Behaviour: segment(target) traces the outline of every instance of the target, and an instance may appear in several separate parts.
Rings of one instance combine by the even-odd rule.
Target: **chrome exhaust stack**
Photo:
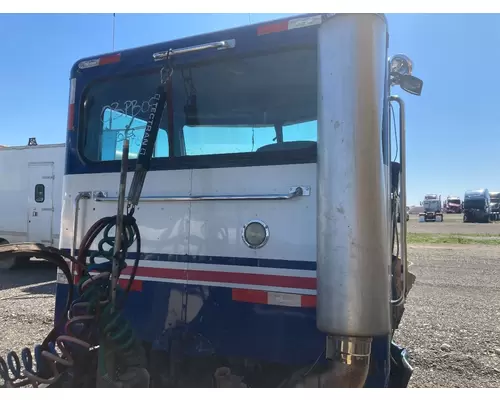
[[[388,38],[387,24],[384,16],[372,14],[337,14],[327,18],[319,28],[318,53],[318,145],[317,178],[318,193],[317,216],[317,328],[327,334],[327,357],[331,362],[331,368],[320,376],[320,385],[330,387],[363,387],[369,370],[372,338],[391,334],[390,306],[390,279],[389,274],[391,263],[390,240],[390,181],[389,177],[390,153],[386,114],[388,105],[389,81],[387,56]],[[367,199],[371,199],[371,207],[366,206]]]

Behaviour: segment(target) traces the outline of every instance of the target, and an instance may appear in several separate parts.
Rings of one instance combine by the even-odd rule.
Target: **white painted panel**
[[[287,200],[253,200],[193,202],[191,208],[191,225],[189,255],[204,255],[312,261],[316,261],[316,189],[316,164],[301,164],[299,165],[289,165],[234,168],[202,169],[193,171],[193,195],[218,194],[251,195],[288,193],[290,188],[296,186],[311,186],[311,195]],[[242,241],[242,230],[245,224],[254,219],[260,220],[269,226],[270,236],[268,243],[260,249],[251,249]]]

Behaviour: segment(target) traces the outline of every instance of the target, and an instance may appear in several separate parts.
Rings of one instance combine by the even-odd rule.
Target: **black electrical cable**
[[[116,224],[116,216],[103,218],[95,223],[85,236],[77,259],[71,256],[64,254],[61,250],[36,243],[19,243],[0,246],[0,259],[13,256],[36,257],[47,261],[57,266],[63,272],[68,284],[68,293],[64,310],[59,316],[58,320],[40,345],[35,347],[35,358],[38,372],[34,372],[32,363],[33,359],[32,352],[26,347],[21,354],[25,370],[21,374],[21,363],[18,355],[14,352],[9,352],[6,363],[4,359],[0,357],[0,381],[4,380],[4,386],[15,385],[21,386],[32,383],[54,382],[58,380],[61,372],[58,367],[67,367],[73,363],[70,350],[65,346],[69,343],[89,349],[90,344],[71,333],[68,329],[70,322],[78,320],[81,316],[68,320],[71,309],[74,305],[73,299],[75,290],[72,271],[65,258],[71,261],[76,268],[85,273],[87,267],[85,261],[91,245],[100,232],[108,233]],[[128,248],[137,240],[137,255],[126,292],[127,295],[132,285],[140,259],[140,250],[141,242],[139,230],[132,211],[123,218],[125,230],[123,232],[123,251],[118,255],[121,261],[125,261]],[[124,334],[131,335],[129,327],[116,331],[117,315],[108,312],[107,317],[109,321],[105,321],[106,329],[113,331],[114,337],[122,350],[129,351],[129,340],[132,336],[123,337]],[[54,376],[50,375],[44,361],[49,361]],[[57,353],[54,346],[58,346],[61,353]],[[66,333],[61,335],[61,330],[63,326]],[[105,237],[103,242],[111,244]],[[13,380],[9,374],[9,370],[14,377]]]
[[[107,258],[106,254],[102,254],[102,242],[111,246],[111,251],[108,253],[111,257],[113,242],[108,238],[104,237],[98,246],[101,251],[97,251],[92,254],[90,248],[95,239],[103,230],[106,235],[116,224],[116,215],[102,218],[95,223],[88,231],[82,240],[79,250],[77,259],[80,265],[85,265],[87,259],[90,255],[91,260],[99,256]],[[128,283],[125,292],[125,300],[130,290],[135,279],[140,260],[141,252],[141,235],[135,218],[130,214],[123,216],[123,226],[124,226],[122,242],[123,248],[121,255],[122,259],[120,261],[125,262],[127,250],[136,241],[136,255]],[[79,276],[88,272],[81,268]]]

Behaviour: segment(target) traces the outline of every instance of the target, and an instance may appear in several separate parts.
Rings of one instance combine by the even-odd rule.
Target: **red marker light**
[[[119,62],[121,58],[121,54],[119,53],[117,54],[101,57],[99,60],[99,66],[109,64],[115,63]]]
[[[310,17],[296,18],[275,23],[264,25],[258,26],[257,31],[257,35],[259,36],[286,31],[294,29],[302,28],[322,24],[322,15],[316,15]]]
[[[101,57],[96,59],[93,59],[82,61],[78,64],[78,68],[81,69],[86,69],[109,64],[120,62],[121,58],[121,53]]]

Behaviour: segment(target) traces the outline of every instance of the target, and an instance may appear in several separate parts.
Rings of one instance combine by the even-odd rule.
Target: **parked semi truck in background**
[[[441,195],[433,194],[428,194],[424,196],[424,201],[420,203],[424,208],[423,212],[419,213],[419,221],[422,222],[434,221],[441,222],[443,221],[443,215],[442,208]]]
[[[448,196],[444,202],[444,206],[445,212],[449,214],[454,214],[452,213],[458,214],[462,212],[462,203],[460,197],[456,196]]]
[[[491,210],[490,214],[491,216],[491,220],[496,221],[500,220],[500,192],[490,192],[490,206]]]
[[[490,193],[488,189],[479,189],[477,190],[469,190],[465,192],[463,206],[463,222],[484,222],[486,223],[490,221],[491,206]]]

